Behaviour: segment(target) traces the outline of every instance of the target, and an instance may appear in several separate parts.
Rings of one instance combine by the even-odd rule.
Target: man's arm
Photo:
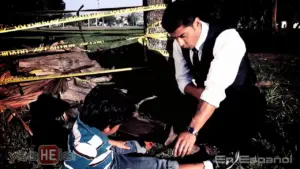
[[[204,90],[204,88],[198,88],[192,83],[190,83],[186,85],[184,89],[184,92],[187,94],[189,94],[194,97],[200,101],[200,97],[202,93]]]
[[[204,125],[209,118],[211,117],[214,112],[216,108],[216,107],[206,102],[201,100],[198,106],[198,107],[197,111],[190,124],[190,126],[194,128],[196,130],[194,131],[199,131]]]
[[[178,86],[180,90],[183,94],[188,94],[194,97],[199,100],[202,92],[203,92],[204,89],[202,88],[197,88],[192,81],[192,76],[190,75],[190,71],[187,65],[186,61],[183,56],[181,49],[179,45],[176,41],[174,41],[173,46],[173,57],[174,55],[175,68],[176,74],[175,74]]]
[[[190,73],[190,71],[187,65],[186,61],[183,56],[181,48],[176,40],[175,40],[173,44],[173,54],[175,69],[175,75],[179,90],[180,90],[182,94],[186,94],[188,92],[194,93],[193,90],[188,86],[193,86],[192,77]],[[185,90],[187,89],[188,91]]]
[[[234,81],[237,75],[240,65],[240,63],[246,51],[245,44],[236,30],[232,29],[224,31],[217,39],[213,52],[214,56],[207,78],[205,82],[205,88],[201,94],[199,103],[197,111],[190,124],[198,132],[206,122],[211,116],[215,110],[226,97],[225,91]]]

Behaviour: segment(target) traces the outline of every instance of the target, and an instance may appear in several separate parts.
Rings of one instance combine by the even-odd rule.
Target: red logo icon
[[[38,154],[38,160],[41,165],[57,165],[59,163],[60,157],[60,152],[59,148],[55,145],[43,145],[39,147]]]

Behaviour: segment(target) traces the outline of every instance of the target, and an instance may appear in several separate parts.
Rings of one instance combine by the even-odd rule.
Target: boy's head
[[[133,112],[135,111],[135,105],[127,95],[119,89],[114,88],[109,86],[102,87],[104,86],[97,86],[92,89],[86,97],[82,108],[80,112],[80,118],[82,122],[90,126],[90,127],[94,127],[98,129],[104,133],[104,134],[109,135],[114,134],[118,129],[121,123],[126,121],[133,116]]]

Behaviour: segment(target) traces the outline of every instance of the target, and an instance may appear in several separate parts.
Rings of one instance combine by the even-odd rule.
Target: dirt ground
[[[289,164],[279,163],[269,164],[265,163],[239,164],[234,168],[251,168],[256,169],[279,168],[298,168],[299,166],[295,159],[299,157],[299,152],[300,140],[298,136],[300,128],[300,117],[299,113],[300,107],[299,99],[300,93],[300,57],[281,54],[263,53],[253,54],[253,53],[249,56],[252,62],[252,65],[256,72],[258,77],[258,81],[263,82],[261,85],[261,91],[264,93],[268,103],[268,112],[265,117],[265,125],[257,135],[252,140],[252,145],[256,152],[256,157],[287,157],[291,160]],[[15,118],[8,123],[7,121],[11,112],[7,111],[0,114],[0,168],[18,169],[37,168],[42,167],[33,162],[13,160],[28,155],[29,149],[32,148],[34,140],[24,128],[20,120]],[[160,157],[170,158],[172,153],[172,149],[165,149],[161,144],[157,144],[150,153],[155,156]],[[29,126],[31,122],[31,117],[27,110],[19,114]]]

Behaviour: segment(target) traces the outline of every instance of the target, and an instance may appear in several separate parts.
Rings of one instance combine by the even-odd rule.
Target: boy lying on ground
[[[219,168],[222,165],[217,166],[215,160],[209,160],[202,163],[190,164],[181,164],[174,160],[161,159],[152,157],[139,157],[129,155],[133,153],[145,154],[147,150],[136,141],[130,141],[124,142],[109,140],[108,136],[113,134],[117,131],[121,124],[131,118],[135,109],[134,103],[120,90],[109,87],[102,87],[98,86],[93,89],[90,92],[86,97],[82,108],[73,127],[71,134],[69,136],[69,151],[73,154],[73,159],[68,161],[64,161],[63,169],[85,169],[89,168],[110,169],[205,169]]]

